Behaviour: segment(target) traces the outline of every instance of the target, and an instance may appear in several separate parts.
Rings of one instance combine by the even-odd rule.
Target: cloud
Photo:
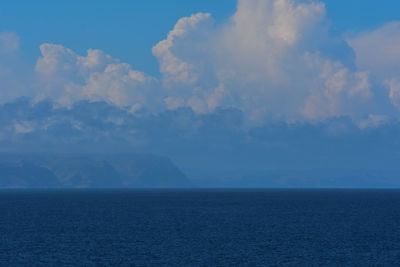
[[[203,30],[209,26],[211,18],[211,15],[207,13],[200,13],[180,19],[176,24],[173,30],[170,31],[166,39],[160,42],[155,46],[153,48],[153,53],[160,63],[160,70],[164,77],[165,84],[171,83],[194,84],[198,78],[194,70],[195,66],[179,58],[176,54],[177,50],[175,49],[178,42],[179,42],[183,39],[194,36],[189,35],[194,31],[198,31]]]
[[[400,76],[400,22],[391,22],[375,30],[362,32],[347,42],[353,47],[356,54],[356,64],[359,69],[369,72],[374,79],[376,84],[381,87],[380,93],[385,93],[393,106],[400,110],[400,85],[398,77]]]
[[[123,63],[99,50],[95,50],[89,49],[86,56],[80,56],[71,50],[60,45],[48,44],[43,44],[40,48],[42,55],[38,60],[35,69],[38,76],[38,81],[40,89],[38,98],[47,98],[56,100],[59,104],[70,105],[77,101],[83,100],[98,101],[105,101],[119,106],[148,107],[152,105],[149,98],[152,97],[155,99],[153,91],[157,80],[139,71],[134,70],[129,64]]]
[[[28,122],[22,121],[24,122],[19,122],[14,125],[16,135],[17,134],[26,134],[34,131],[34,127]]]
[[[372,31],[367,31],[359,34],[353,39],[349,40],[349,44],[354,48],[356,55],[356,61],[358,68],[372,73],[381,79],[385,79],[392,78],[400,74],[400,22],[392,22]]]
[[[325,4],[316,0],[303,1],[287,0],[238,0],[237,10],[228,20],[216,23],[210,13],[199,13],[180,19],[164,39],[155,45],[152,50],[160,65],[161,79],[154,78],[111,56],[100,50],[88,49],[86,55],[80,55],[62,45],[45,43],[40,46],[41,55],[35,66],[35,82],[18,85],[18,75],[9,75],[9,69],[0,63],[0,77],[14,77],[4,84],[0,96],[5,101],[20,96],[33,97],[37,101],[49,99],[61,105],[70,106],[82,100],[107,102],[134,112],[146,110],[154,113],[188,107],[198,114],[208,114],[219,108],[234,108],[242,111],[249,125],[262,123],[273,118],[287,121],[322,120],[334,117],[347,116],[360,123],[374,116],[396,117],[388,106],[400,107],[396,80],[400,71],[397,45],[400,34],[399,23],[391,23],[377,30],[362,33],[347,42],[340,33],[336,33],[327,18]],[[0,49],[14,54],[19,46],[19,37],[12,33],[1,33],[0,38]],[[12,90],[18,86],[25,89]],[[378,47],[375,54],[374,47]]]
[[[353,73],[339,63],[335,63],[330,61],[326,61],[321,64],[317,64],[321,71],[317,87],[306,100],[302,113],[307,118],[313,119],[334,117],[339,116],[345,116],[354,117],[362,106],[372,97],[368,75],[364,72],[357,72]]]
[[[396,79],[392,79],[386,82],[386,83],[389,88],[390,88],[389,97],[391,101],[391,102],[396,108],[400,110],[400,81]]]
[[[262,120],[268,117],[279,117],[285,119],[309,118],[314,119],[345,115],[359,116],[357,109],[349,107],[356,105],[367,105],[373,94],[371,90],[367,73],[354,70],[350,59],[353,55],[352,50],[339,36],[331,33],[329,22],[326,18],[325,5],[316,1],[303,2],[287,0],[239,0],[236,12],[229,21],[221,26],[213,26],[211,15],[201,13],[179,20],[174,29],[169,33],[168,37],[153,48],[154,55],[159,59],[164,81],[174,81],[174,86],[185,90],[169,91],[168,101],[188,106],[199,112],[209,112],[219,106],[230,106],[242,109],[250,119]],[[177,105],[168,105],[174,109]]]
[[[388,123],[388,117],[384,115],[372,115],[372,114],[366,119],[361,121],[359,127],[362,129],[371,128],[377,128],[381,126],[383,126]]]
[[[371,116],[363,122],[361,127],[348,118],[333,118],[317,122],[294,122],[270,121],[257,126],[247,127],[245,115],[240,110],[232,108],[226,109],[217,108],[212,112],[205,114],[198,114],[189,108],[181,108],[161,112],[157,114],[145,113],[132,113],[127,110],[105,102],[78,101],[68,108],[60,106],[50,101],[37,102],[24,98],[0,106],[0,152],[54,152],[73,153],[85,151],[87,153],[105,153],[142,152],[168,155],[182,167],[194,167],[222,169],[244,168],[248,170],[289,168],[338,168],[342,167],[357,168],[377,168],[398,165],[398,158],[400,125],[389,121],[383,116]]]

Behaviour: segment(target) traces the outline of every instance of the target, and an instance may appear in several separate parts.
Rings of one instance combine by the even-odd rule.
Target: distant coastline
[[[168,158],[154,155],[138,154],[114,154],[110,155],[90,154],[0,154],[0,188],[128,188],[187,187],[190,183],[186,176]]]

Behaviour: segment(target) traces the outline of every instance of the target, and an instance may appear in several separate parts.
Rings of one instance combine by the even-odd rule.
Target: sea
[[[400,266],[400,190],[248,190],[203,189],[198,190],[0,190],[0,266]]]

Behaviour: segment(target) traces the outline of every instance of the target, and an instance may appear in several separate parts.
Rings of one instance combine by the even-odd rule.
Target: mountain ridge
[[[0,154],[0,187],[5,188],[138,188],[146,188],[169,187],[173,188],[186,187],[190,186],[190,181],[170,159],[166,157],[148,154],[111,154],[107,155],[95,154],[52,154]]]

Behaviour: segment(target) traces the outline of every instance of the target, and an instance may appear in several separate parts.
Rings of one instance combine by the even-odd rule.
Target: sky
[[[217,20],[225,19],[234,12],[236,5],[235,1],[229,0],[213,1],[209,0],[199,1],[185,1],[181,0],[167,1],[129,1],[125,0],[113,1],[80,1],[76,0],[68,1],[16,1],[4,2],[0,9],[3,30],[18,32],[21,36],[24,53],[27,58],[34,62],[40,54],[38,47],[45,42],[60,43],[80,53],[84,53],[88,48],[100,49],[144,71],[157,75],[158,71],[158,64],[151,52],[151,47],[164,37],[175,24],[178,19],[201,11],[214,13]]]
[[[239,170],[317,168],[394,169],[398,160],[400,105],[400,26],[399,2],[394,0],[380,1],[290,0],[118,1],[16,1],[3,2],[0,8],[0,140],[2,152],[69,151],[119,152],[128,150],[169,156],[182,168],[189,170],[230,170],[234,164]]]
[[[3,31],[17,32],[21,39],[22,52],[27,60],[34,63],[40,55],[39,46],[45,42],[62,44],[82,54],[89,48],[99,49],[138,68],[155,76],[159,76],[157,60],[152,56],[151,47],[163,38],[175,24],[178,19],[199,12],[210,12],[218,23],[222,23],[234,13],[237,5],[236,0],[224,0],[214,1],[210,0],[194,1],[175,0],[163,1],[159,0],[135,1],[122,0],[114,1],[100,0],[96,1],[90,0],[83,2],[78,0],[64,1],[39,0],[35,1],[20,0],[3,2],[0,8],[1,27]],[[345,4],[340,1],[332,0],[325,0],[327,15],[332,22],[335,29],[345,34],[354,34],[358,32],[377,28],[391,21],[400,20],[400,15],[397,11],[400,7],[400,3],[395,0],[387,0],[383,3],[377,0],[350,0]]]

